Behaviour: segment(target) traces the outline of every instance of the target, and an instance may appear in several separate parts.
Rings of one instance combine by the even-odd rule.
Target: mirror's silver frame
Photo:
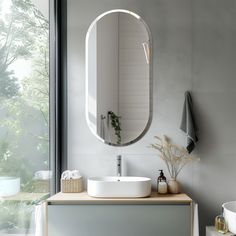
[[[85,103],[86,121],[88,125],[90,130],[94,135],[96,137],[102,142],[108,145],[113,146],[121,147],[130,145],[137,142],[138,141],[146,134],[149,129],[150,128],[153,116],[153,54],[152,37],[151,32],[148,26],[144,20],[137,14],[131,11],[123,9],[115,9],[105,12],[97,17],[90,25],[86,34],[85,51],[85,58],[86,72],[85,93]],[[88,115],[88,41],[90,32],[97,21],[106,15],[107,15],[115,12],[121,12],[131,14],[143,23],[148,33],[149,37],[150,58],[149,65],[149,99],[149,118],[144,130],[143,131],[138,137],[131,141],[123,144],[117,144],[109,142],[101,138],[98,134],[94,132],[90,125],[90,123]]]

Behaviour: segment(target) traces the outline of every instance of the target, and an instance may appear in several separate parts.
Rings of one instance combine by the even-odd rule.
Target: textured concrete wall
[[[185,145],[185,136],[179,129],[182,110],[184,91],[192,90],[200,131],[200,140],[194,154],[201,158],[200,162],[187,167],[181,174],[179,179],[188,194],[199,203],[201,230],[201,236],[203,236],[205,226],[213,224],[214,216],[220,213],[222,202],[236,199],[236,190],[235,186],[236,170],[236,105],[236,0],[96,0],[68,0],[68,119],[69,123],[68,132],[68,162],[70,169],[78,168],[85,177],[94,176],[115,175],[116,154],[122,154],[125,174],[151,177],[154,185],[158,170],[165,167],[155,151],[147,147],[153,140],[154,135],[168,134],[177,144]],[[151,29],[153,43],[153,106],[154,110],[152,124],[146,135],[138,142],[130,146],[118,148],[105,145],[94,137],[87,126],[85,116],[85,35],[90,24],[97,16],[106,11],[117,8],[121,8],[133,11],[140,15]]]

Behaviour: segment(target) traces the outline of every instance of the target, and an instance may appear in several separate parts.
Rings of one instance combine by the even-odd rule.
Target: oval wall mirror
[[[151,68],[152,61],[151,58],[151,41],[149,29],[143,20],[135,13],[125,10],[113,10],[103,14],[96,18],[90,26],[86,36],[86,114],[87,122],[92,132],[101,140],[109,145],[120,146],[128,145],[137,141],[146,133],[151,123],[152,111],[152,91]]]

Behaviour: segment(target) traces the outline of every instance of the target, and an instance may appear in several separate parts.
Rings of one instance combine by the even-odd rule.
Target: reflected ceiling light
[[[142,45],[144,50],[145,58],[148,65],[150,61],[150,55],[149,42],[146,42],[142,43]]]

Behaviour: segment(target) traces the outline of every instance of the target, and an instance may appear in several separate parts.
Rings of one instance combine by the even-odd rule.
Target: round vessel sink
[[[10,177],[2,176],[4,177],[0,177],[0,197],[5,197],[12,196],[20,192],[20,178],[16,177]]]
[[[89,195],[93,197],[98,197],[111,198],[109,197],[117,198],[115,197],[122,198],[135,198],[146,197],[150,196],[151,192],[151,180],[150,178],[142,177],[117,177],[110,176],[106,177],[92,177],[88,179],[87,190]]]
[[[233,202],[228,202],[223,204],[222,206],[224,210],[223,213],[224,211],[224,216],[226,221],[228,225],[229,231],[234,234],[236,234],[236,201],[231,201]]]

